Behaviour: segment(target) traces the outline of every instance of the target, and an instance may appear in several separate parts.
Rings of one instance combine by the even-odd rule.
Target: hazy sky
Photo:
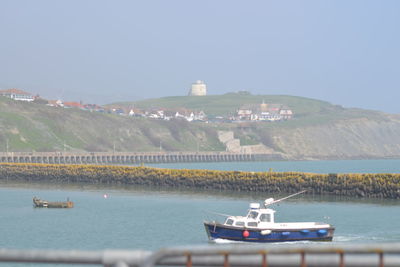
[[[102,104],[123,100],[127,101],[173,95],[187,95],[192,82],[200,79],[206,82],[209,94],[222,94],[246,89],[254,94],[287,94],[321,99],[348,107],[358,107],[400,113],[400,0],[321,0],[309,1],[295,0],[257,1],[211,0],[191,1],[185,0],[105,1],[95,0],[41,1],[0,0],[0,89],[15,87],[52,99],[73,100]]]

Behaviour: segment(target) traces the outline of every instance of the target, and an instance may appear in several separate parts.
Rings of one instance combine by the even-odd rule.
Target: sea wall
[[[389,198],[396,199],[400,198],[400,174],[322,174],[291,172],[251,172],[229,171],[160,169],[156,168],[142,167],[86,165],[40,164],[12,163],[2,163],[0,167],[0,181],[19,182],[40,182],[73,183],[141,185],[156,186],[175,188],[183,188],[223,190],[277,193],[292,193],[307,189],[307,194],[367,197],[372,198]]]
[[[282,155],[273,151],[269,151],[261,150],[256,153],[246,153],[249,152],[245,150],[239,153],[225,152],[177,152],[126,152],[39,152],[0,152],[0,163],[32,163],[55,164],[98,164],[102,165],[115,164],[130,164],[153,163],[165,163],[188,162],[223,162],[246,161],[279,160],[283,159]]]

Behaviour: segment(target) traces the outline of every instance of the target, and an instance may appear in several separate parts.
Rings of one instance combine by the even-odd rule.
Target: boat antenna
[[[277,200],[275,200],[272,198],[266,199],[264,203],[264,205],[265,207],[269,205],[275,204],[276,203],[287,199],[303,193],[307,191],[308,190],[304,190],[299,192],[298,192],[285,197]]]

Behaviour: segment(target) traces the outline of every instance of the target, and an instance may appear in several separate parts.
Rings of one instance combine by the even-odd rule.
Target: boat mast
[[[274,198],[267,199],[265,200],[264,205],[266,208],[269,205],[275,204],[276,203],[287,199],[303,193],[307,191],[308,190],[304,190],[293,194],[277,200],[272,199]]]

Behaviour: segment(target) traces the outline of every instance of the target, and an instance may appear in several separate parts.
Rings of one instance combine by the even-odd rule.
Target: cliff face
[[[384,119],[379,120],[363,118],[344,120],[321,125],[281,130],[283,129],[275,129],[271,135],[274,146],[278,148],[285,154],[288,159],[338,159],[361,158],[375,158],[396,157],[400,157],[400,120],[398,116],[388,115]]]

